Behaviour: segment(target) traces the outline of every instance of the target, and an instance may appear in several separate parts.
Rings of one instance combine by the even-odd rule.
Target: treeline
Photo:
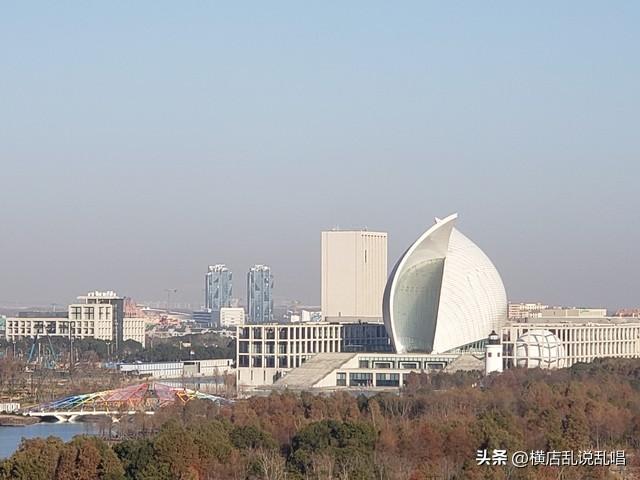
[[[202,400],[168,408],[153,416],[140,415],[134,437],[111,445],[96,438],[79,437],[66,444],[54,439],[25,440],[15,455],[0,464],[0,478],[33,479],[304,479],[390,479],[563,479],[567,480],[639,478],[637,467],[640,442],[640,360],[604,360],[559,371],[513,370],[487,378],[470,373],[415,375],[401,395],[381,394],[369,398],[341,393],[325,396],[286,393],[254,398],[221,407]],[[625,450],[628,466],[619,472],[603,466],[525,467],[477,465],[476,456],[479,449],[516,451]]]
[[[72,343],[68,339],[57,337],[42,337],[38,340],[41,345],[34,345],[35,339],[21,339],[15,342],[0,340],[0,356],[25,361],[30,360],[36,362],[40,359],[44,363],[68,363],[70,358],[69,351],[73,348],[73,362],[83,362],[92,363],[112,361],[120,361],[131,362],[137,361],[148,362],[164,362],[188,360],[198,360],[216,358],[235,358],[235,340],[216,333],[193,334],[169,338],[148,338],[147,347],[143,349],[141,344],[130,339],[123,342],[119,352],[115,351],[115,347],[112,342],[92,338],[82,339],[74,339]]]
[[[176,337],[159,339],[159,338],[148,339],[146,349],[140,349],[134,352],[130,352],[121,358],[125,361],[160,362],[171,361],[194,360],[225,358],[235,359],[235,339],[211,332],[203,334],[192,334]]]

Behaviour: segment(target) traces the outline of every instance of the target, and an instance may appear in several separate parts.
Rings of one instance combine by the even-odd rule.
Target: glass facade
[[[248,316],[249,322],[254,324],[269,323],[273,322],[273,300],[272,296],[273,282],[273,277],[271,273],[270,267],[263,265],[255,265],[249,270],[247,278],[247,290]]]
[[[218,265],[209,266],[208,271],[205,276],[205,308],[218,313],[222,307],[231,307],[232,291],[232,272],[224,265]]]
[[[343,326],[343,351],[348,352],[392,352],[393,350],[391,343],[384,324],[378,323],[345,323]]]
[[[368,373],[357,372],[355,373],[349,373],[349,382],[350,386],[373,386],[373,373]]]
[[[376,373],[376,386],[381,387],[398,387],[400,384],[400,374],[396,373]]]

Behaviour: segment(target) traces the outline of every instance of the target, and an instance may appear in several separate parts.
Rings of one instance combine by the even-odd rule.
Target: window
[[[417,362],[401,362],[399,366],[403,369],[418,369],[419,367]]]
[[[75,306],[71,307],[71,319],[73,320],[77,320],[81,318],[81,307],[79,306]]]
[[[350,373],[350,386],[373,386],[373,373]]]
[[[399,387],[399,373],[376,373],[376,386],[383,386]]]
[[[347,385],[346,380],[346,373],[344,372],[338,372],[336,375],[336,385],[339,386],[345,386]]]
[[[374,368],[387,369],[393,368],[391,362],[374,362]]]

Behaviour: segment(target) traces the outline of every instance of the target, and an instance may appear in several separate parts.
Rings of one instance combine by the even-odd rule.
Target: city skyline
[[[0,304],[63,303],[89,289],[114,289],[138,299],[163,301],[166,289],[178,289],[171,301],[201,303],[203,267],[220,262],[242,275],[252,263],[269,264],[278,275],[276,296],[320,304],[320,232],[332,226],[389,232],[389,259],[394,259],[442,212],[459,211],[462,229],[493,260],[503,279],[509,299],[614,308],[637,306],[640,281],[640,219],[634,192],[640,171],[636,113],[640,108],[640,66],[633,59],[640,39],[638,3],[581,4],[447,4],[409,3],[403,8],[384,3],[303,5],[182,5],[141,1],[134,4],[62,5],[16,3],[5,6],[0,22],[0,46],[5,66],[0,84],[6,94],[0,114]],[[247,298],[242,279],[236,296]]]

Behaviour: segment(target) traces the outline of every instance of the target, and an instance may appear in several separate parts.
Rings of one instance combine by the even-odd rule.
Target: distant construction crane
[[[165,289],[165,291],[167,294],[167,301],[166,310],[167,314],[169,314],[170,306],[170,297],[172,293],[177,293],[178,290],[176,289]]]

